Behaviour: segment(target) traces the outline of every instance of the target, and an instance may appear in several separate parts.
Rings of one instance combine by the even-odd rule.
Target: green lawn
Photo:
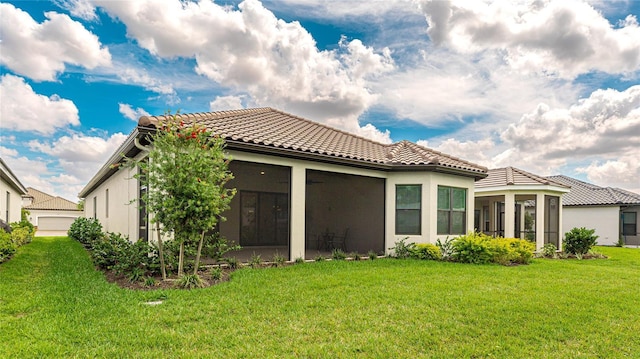
[[[640,250],[600,247],[596,250],[610,256],[608,260],[536,260],[529,266],[508,267],[488,265],[483,266],[411,260],[380,259],[375,261],[306,263],[282,268],[243,269],[234,273],[230,282],[205,289],[189,291],[171,290],[139,292],[122,289],[106,282],[102,274],[94,270],[89,257],[80,244],[65,238],[44,237],[20,248],[12,260],[0,265],[0,357],[215,357],[228,358],[279,357],[330,358],[393,358],[398,357],[465,358],[633,358],[640,354]],[[160,305],[148,306],[145,301],[163,299]]]

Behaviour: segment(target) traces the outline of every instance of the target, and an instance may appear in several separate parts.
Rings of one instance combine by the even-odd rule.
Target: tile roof
[[[607,187],[602,187],[575,179],[564,175],[556,175],[547,177],[554,181],[559,182],[571,187],[570,192],[563,195],[563,205],[568,206],[612,205],[640,205],[640,195],[632,192],[617,188]]]
[[[271,108],[255,108],[247,109],[215,112],[184,114],[176,115],[179,119],[187,122],[194,121],[205,126],[211,131],[224,137],[228,144],[239,143],[275,149],[287,150],[305,154],[327,156],[340,159],[347,159],[367,163],[393,166],[416,165],[430,165],[449,168],[484,175],[486,168],[452,156],[423,147],[408,141],[403,141],[392,144],[383,144]],[[146,127],[167,119],[167,116],[142,116],[139,121],[139,126]]]
[[[560,183],[525,171],[514,167],[504,167],[506,168],[490,169],[486,178],[480,180],[475,183],[475,188],[485,188],[505,186],[534,185],[550,185],[560,187],[568,187]]]
[[[29,197],[33,199],[30,205],[24,206],[25,209],[40,210],[78,210],[76,203],[70,201],[58,196],[55,197],[30,187],[27,188],[27,194],[23,197]]]

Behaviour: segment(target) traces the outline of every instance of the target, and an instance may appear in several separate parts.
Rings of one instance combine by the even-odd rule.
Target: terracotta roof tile
[[[512,167],[504,167],[506,168],[490,169],[486,178],[480,180],[475,183],[475,188],[481,188],[516,185],[552,185],[562,187],[569,187],[559,182],[548,179],[520,169]]]
[[[563,195],[563,205],[570,206],[608,205],[640,205],[640,195],[632,192],[617,188],[607,187],[602,187],[575,179],[567,176],[559,175],[547,177],[553,180],[564,184],[572,188],[570,192]]]
[[[24,207],[25,209],[42,210],[78,210],[76,203],[70,201],[58,196],[52,196],[50,195],[30,187],[27,187],[27,195],[24,197],[31,197],[32,201],[30,205]]]
[[[397,165],[436,165],[481,174],[486,173],[486,168],[418,145],[408,141],[403,141],[393,144],[383,144],[286,113],[270,108],[255,108],[249,109],[191,114],[181,114],[176,116],[185,121],[196,121],[227,140],[251,144],[255,144],[307,153],[312,153],[376,164]],[[140,126],[154,125],[161,121],[166,120],[166,116],[142,116],[139,121]]]

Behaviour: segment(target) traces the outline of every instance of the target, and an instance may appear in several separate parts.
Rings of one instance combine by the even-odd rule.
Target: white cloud
[[[139,107],[135,109],[133,109],[131,105],[122,103],[119,103],[119,111],[124,117],[133,121],[138,121],[140,117],[145,116],[149,116],[150,114],[146,111],[143,109]]]
[[[485,129],[495,129],[520,117],[524,109],[534,108],[540,101],[555,106],[564,106],[573,101],[580,87],[568,82],[534,74],[527,74],[516,71],[507,66],[501,57],[494,53],[485,53],[479,56],[470,56],[453,52],[444,48],[435,48],[428,46],[422,53],[422,59],[413,66],[372,81],[373,90],[380,93],[377,104],[391,110],[401,118],[409,118],[415,121],[432,126],[441,126],[446,123],[460,123],[466,118],[489,118],[481,124]]]
[[[45,12],[46,20],[39,24],[26,12],[7,3],[0,3],[0,10],[2,17],[0,24],[0,33],[2,33],[2,42],[0,42],[0,63],[17,73],[38,81],[54,81],[58,73],[65,71],[65,63],[84,67],[88,69],[93,69],[99,66],[111,66],[111,56],[108,49],[102,46],[97,37],[86,29],[82,24],[73,20],[67,15],[54,12]]]
[[[609,90],[596,90],[587,98],[580,100],[572,106],[555,108],[542,104],[530,113],[523,115],[519,121],[502,130],[499,139],[484,138],[474,141],[464,141],[448,139],[437,144],[435,149],[494,168],[508,166],[514,166],[542,175],[556,174],[562,168],[577,168],[577,173],[585,173],[590,180],[597,184],[618,186],[633,190],[639,190],[640,166],[638,162],[640,155],[640,84],[623,91]],[[474,133],[467,128],[460,131]]]
[[[245,108],[242,103],[244,96],[217,96],[214,100],[210,102],[210,111],[220,111]]]
[[[640,68],[640,28],[634,16],[629,17],[616,28],[590,5],[583,2],[560,0],[524,2],[487,2],[456,0],[452,1],[424,0],[419,3],[429,24],[427,32],[434,43],[447,46],[464,53],[480,53],[487,50],[499,51],[513,67],[522,71],[549,73],[566,78],[573,78],[580,74],[596,70],[614,74],[635,72]]]
[[[69,11],[73,16],[83,19],[83,20],[92,21],[97,19],[95,8],[90,2],[90,0],[54,0],[54,4],[55,3],[62,8]]]
[[[6,74],[0,78],[0,112],[0,127],[12,130],[35,132],[47,135],[51,134],[58,128],[62,128],[71,125],[80,125],[78,110],[73,102],[55,95],[49,97],[35,93],[30,85],[25,82],[23,78]]]
[[[285,22],[266,9],[257,0],[247,0],[238,5],[239,10],[232,10],[207,0],[197,2],[163,1],[161,6],[154,0],[123,2],[95,2],[111,15],[120,19],[127,27],[127,34],[153,54],[164,58],[187,57],[196,59],[196,72],[218,83],[249,95],[257,105],[277,107],[303,116],[331,123],[345,129],[358,129],[357,117],[377,98],[367,87],[367,79],[393,69],[394,65],[388,50],[375,51],[358,40],[342,41],[337,51],[320,51],[311,35],[297,22]]]
[[[32,151],[38,151],[55,158],[66,174],[76,177],[82,182],[86,183],[99,169],[106,161],[125,140],[127,136],[121,133],[116,133],[107,138],[92,136],[88,136],[81,134],[74,134],[70,136],[63,136],[51,143],[34,140],[29,142],[28,145]]]
[[[636,193],[640,193],[640,161],[637,160],[640,158],[640,151],[637,151],[623,154],[618,159],[614,159],[603,161],[594,161],[585,167],[577,167],[577,172],[586,174],[590,182],[597,184],[606,184],[607,186],[618,187],[626,189]]]

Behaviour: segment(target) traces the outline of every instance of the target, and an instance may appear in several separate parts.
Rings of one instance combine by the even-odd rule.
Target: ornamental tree
[[[138,162],[140,170],[135,177],[149,189],[142,197],[148,212],[153,214],[151,221],[160,232],[160,227],[164,234],[171,233],[180,246],[178,270],[178,277],[184,276],[184,251],[185,243],[199,243],[194,268],[193,277],[198,280],[197,273],[205,233],[215,227],[218,222],[226,219],[220,215],[227,209],[237,190],[224,187],[233,176],[228,169],[229,160],[224,153],[225,142],[219,135],[211,133],[204,127],[196,123],[186,123],[175,116],[166,116],[168,119],[160,123],[155,132],[149,136],[150,145],[142,148],[147,152],[146,160]],[[163,275],[166,279],[162,249],[162,240],[159,234],[160,258]]]

